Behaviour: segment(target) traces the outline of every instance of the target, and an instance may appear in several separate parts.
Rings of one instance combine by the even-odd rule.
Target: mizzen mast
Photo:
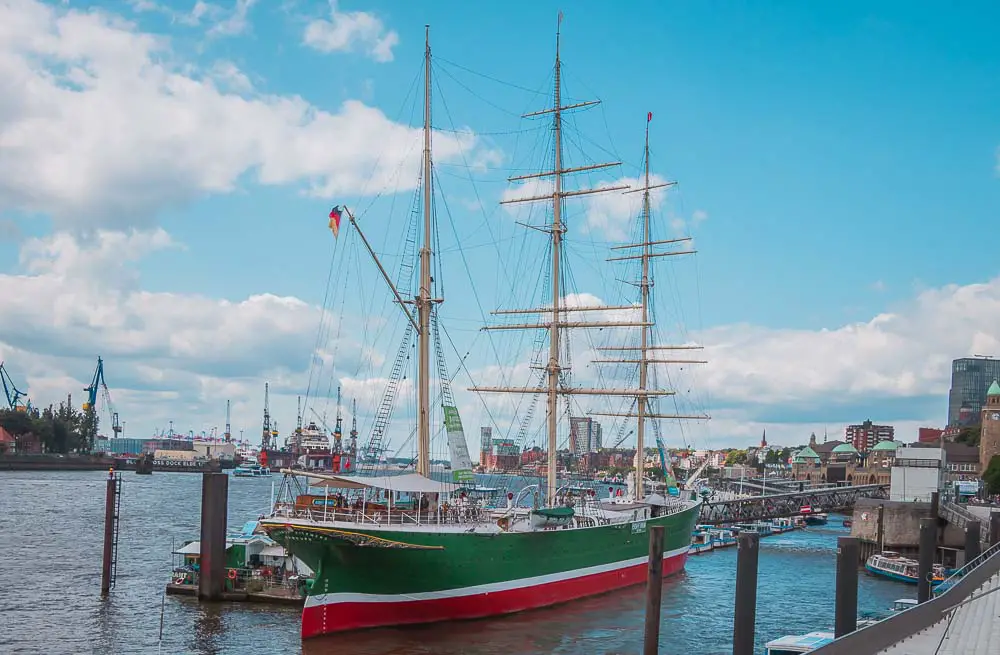
[[[605,347],[597,349],[604,351],[639,351],[639,359],[608,359],[591,361],[600,364],[637,364],[639,368],[639,390],[647,393],[649,386],[649,365],[670,363],[685,364],[707,363],[701,360],[651,359],[648,352],[658,350],[677,350],[700,349],[701,346],[684,345],[678,346],[651,346],[651,329],[653,325],[649,317],[652,282],[650,266],[651,259],[657,257],[693,254],[695,250],[652,252],[652,246],[691,242],[691,237],[686,237],[656,241],[651,241],[651,190],[674,186],[676,182],[651,184],[650,171],[649,126],[652,116],[651,111],[647,115],[644,156],[644,186],[625,193],[641,192],[643,196],[641,215],[642,227],[642,243],[613,246],[613,250],[641,248],[641,254],[610,258],[606,261],[641,260],[641,278],[639,283],[641,302],[640,306],[642,327],[639,347]],[[602,412],[590,412],[596,415],[623,417],[633,417],[637,419],[635,468],[636,492],[640,499],[644,494],[644,469],[645,427],[646,419],[708,419],[708,416],[654,414],[648,404],[650,393],[636,394],[637,414]],[[663,392],[670,395],[674,392]]]
[[[563,169],[562,142],[562,116],[564,112],[595,105],[601,101],[590,101],[562,106],[561,90],[560,30],[563,16],[561,11],[558,19],[554,79],[554,102],[552,107],[523,115],[527,118],[552,114],[554,141],[554,166],[553,170],[508,178],[509,182],[515,182],[541,178],[553,178],[553,189],[551,193],[508,200],[500,204],[546,201],[552,203],[552,222],[545,228],[536,228],[550,234],[552,251],[551,290],[551,307],[501,310],[493,314],[549,314],[549,321],[534,323],[488,326],[483,329],[549,329],[549,357],[546,365],[547,429],[547,464],[546,501],[548,505],[554,504],[557,487],[558,399],[560,394],[629,396],[662,393],[631,389],[596,389],[570,388],[564,385],[560,375],[566,368],[562,366],[560,358],[561,331],[570,328],[595,328],[644,326],[643,322],[623,321],[583,321],[567,320],[564,315],[573,312],[617,309],[613,307],[570,307],[562,304],[561,274],[562,240],[567,228],[562,219],[562,203],[565,198],[627,189],[627,185],[609,186],[589,189],[565,190],[564,175],[618,166],[622,162],[615,162]],[[472,387],[473,392],[536,394],[542,389],[526,387]]]

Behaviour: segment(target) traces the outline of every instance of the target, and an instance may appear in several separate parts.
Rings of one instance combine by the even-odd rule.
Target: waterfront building
[[[896,454],[897,441],[885,441],[875,445],[869,456],[863,457],[848,443],[838,443],[831,451],[825,460],[809,446],[793,454],[791,468],[793,479],[818,483],[842,483],[854,485],[881,484],[889,484],[891,466]]]
[[[922,427],[918,429],[918,442],[923,443],[939,443],[944,435],[945,430],[933,428]]]
[[[14,436],[0,425],[0,454],[16,453],[16,440]]]
[[[979,452],[979,463],[982,472],[986,470],[993,456],[1000,455],[1000,385],[995,378],[988,389],[986,402],[981,411],[981,428]]]
[[[573,455],[580,455],[599,451],[602,446],[602,428],[599,422],[590,417],[570,417],[570,450]]]
[[[131,438],[115,438],[109,439],[100,437],[95,440],[94,449],[97,452],[102,452],[119,455],[139,455],[147,452],[146,447],[149,440],[145,439]]]
[[[972,357],[953,360],[952,376],[948,407],[948,425],[969,425],[979,419],[982,409],[986,403],[988,390],[992,381],[1000,379],[1000,360],[988,357]]]
[[[493,452],[492,447],[492,440],[493,436],[492,427],[488,426],[482,426],[481,430],[480,465],[484,467],[488,466],[490,456]]]
[[[488,456],[485,468],[490,471],[511,471],[516,470],[520,467],[521,461],[521,454],[513,439],[507,438],[494,438],[492,442],[492,453]]]
[[[194,445],[193,441],[186,439],[172,438],[148,439],[144,445],[144,452],[154,452],[158,450],[175,450],[179,451],[183,450],[194,451]]]
[[[947,458],[944,448],[910,447],[901,447],[896,449],[896,455],[891,468],[890,500],[900,502],[930,502],[932,493],[941,489],[947,464]]]
[[[208,459],[235,460],[236,445],[231,442],[226,442],[222,440],[217,440],[213,441],[195,441],[192,445],[192,450]]]
[[[845,440],[850,444],[860,453],[864,454],[881,441],[894,440],[894,427],[887,425],[874,425],[870,419],[865,421],[861,424],[849,425],[845,429]]]

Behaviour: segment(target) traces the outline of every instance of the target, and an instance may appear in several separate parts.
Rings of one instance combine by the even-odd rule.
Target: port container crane
[[[90,385],[83,389],[88,393],[87,400],[83,405],[84,412],[92,410],[96,412],[96,405],[99,392],[102,396],[111,420],[111,425],[114,437],[117,438],[123,430],[119,421],[119,416],[112,403],[110,393],[104,377],[104,370],[102,357],[98,357],[97,366]]]

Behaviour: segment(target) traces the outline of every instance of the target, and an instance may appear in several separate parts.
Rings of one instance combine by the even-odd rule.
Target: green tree
[[[739,464],[745,464],[747,461],[747,454],[746,450],[732,450],[727,453],[725,461],[725,466],[733,466]]]
[[[1000,455],[994,455],[991,459],[982,477],[985,483],[989,494],[1000,494]]]
[[[978,447],[980,442],[981,428],[980,424],[963,427],[955,438],[955,442],[962,443],[972,446]]]

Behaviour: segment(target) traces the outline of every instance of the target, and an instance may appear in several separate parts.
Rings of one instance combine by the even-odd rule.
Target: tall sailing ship
[[[488,617],[556,604],[644,582],[650,525],[665,528],[664,574],[682,570],[701,505],[696,499],[645,493],[644,458],[647,421],[706,417],[657,414],[655,400],[672,392],[650,388],[650,365],[677,360],[652,359],[650,353],[676,347],[654,345],[650,305],[652,259],[682,252],[653,252],[658,242],[650,240],[650,191],[662,185],[650,184],[647,123],[645,184],[639,189],[617,186],[588,190],[567,190],[562,182],[569,174],[611,165],[563,168],[561,133],[564,112],[597,103],[562,104],[557,30],[553,106],[533,115],[552,115],[555,167],[550,171],[510,179],[552,179],[552,192],[510,202],[551,202],[551,219],[542,230],[550,240],[549,306],[523,310],[500,310],[494,313],[542,316],[538,323],[497,325],[493,328],[548,331],[548,350],[539,385],[520,387],[473,387],[476,393],[543,394],[547,401],[547,462],[545,483],[526,488],[498,508],[476,501],[461,473],[471,466],[455,403],[446,384],[448,376],[438,348],[438,371],[445,396],[442,403],[456,477],[450,482],[433,479],[430,466],[431,414],[431,342],[437,331],[437,298],[432,273],[432,210],[431,49],[427,38],[424,69],[423,236],[419,256],[419,287],[412,299],[402,296],[380,263],[378,267],[408,322],[402,353],[412,333],[417,337],[417,454],[415,472],[396,475],[336,475],[287,471],[272,515],[260,522],[270,535],[318,573],[302,611],[302,638],[361,628]],[[641,261],[640,302],[620,307],[579,307],[566,304],[560,268],[565,227],[562,203],[573,196],[626,190],[643,194],[641,240],[618,248],[631,254],[611,259]],[[560,399],[575,395],[633,400],[629,410],[607,414],[636,421],[637,447],[633,483],[626,497],[606,499],[557,487],[557,457]],[[605,350],[626,355],[600,363],[638,366],[637,388],[589,389],[569,385],[564,350],[569,329],[618,327],[633,334],[632,345],[608,346]],[[637,319],[580,321],[572,317],[582,312],[612,310],[637,315]],[[381,409],[372,432],[374,446],[381,445]],[[347,216],[371,255],[375,255],[350,211]]]

